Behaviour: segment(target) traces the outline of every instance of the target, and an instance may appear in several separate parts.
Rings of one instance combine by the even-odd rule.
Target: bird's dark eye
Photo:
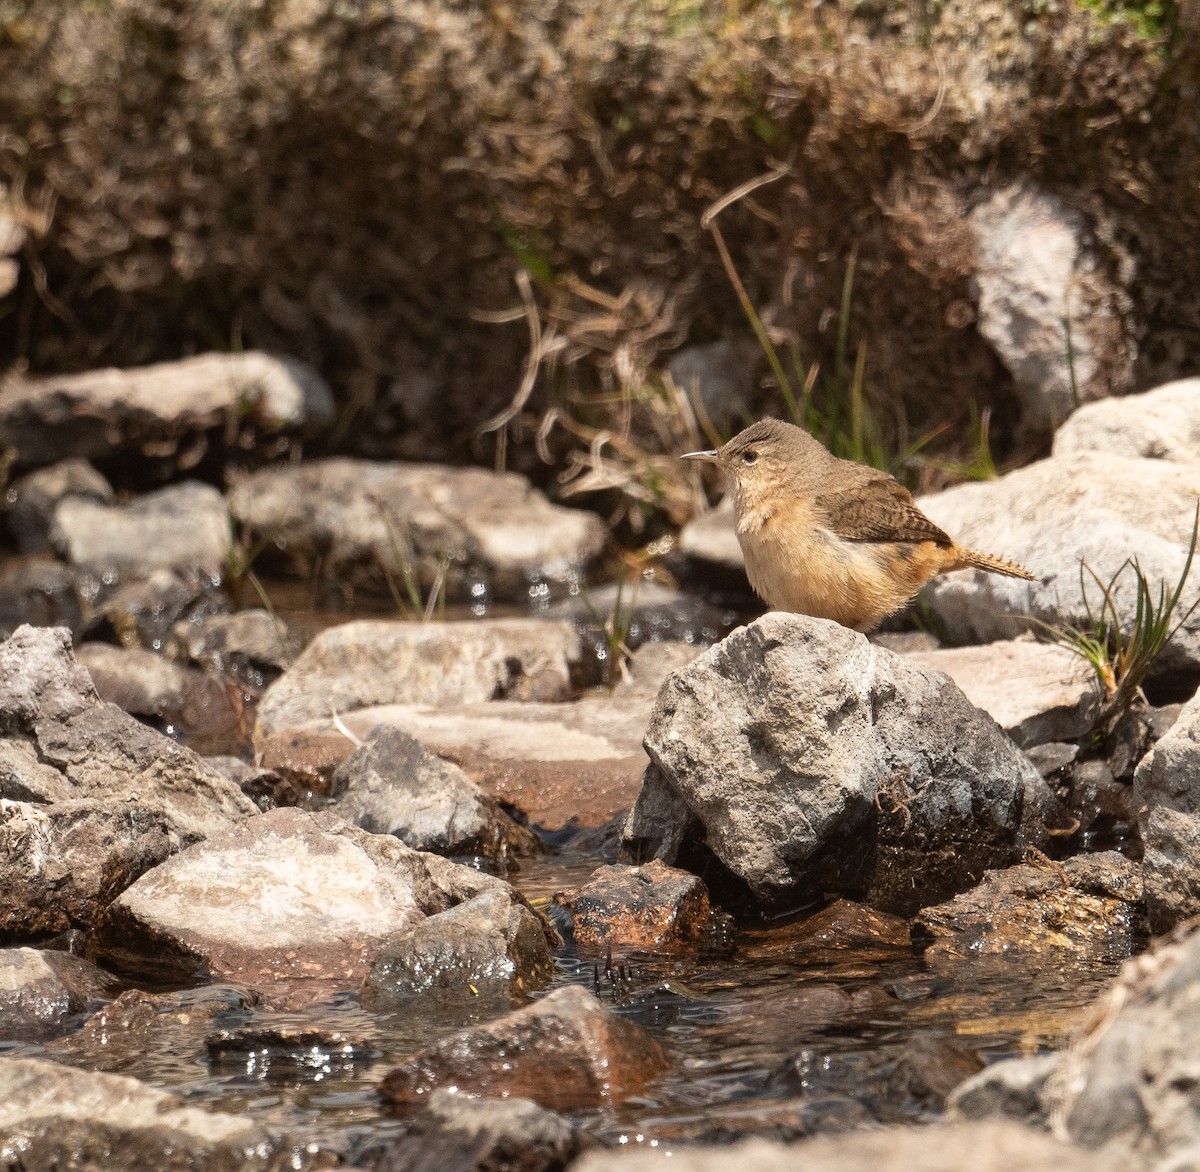
[[[747,450],[742,453],[742,459],[745,464],[750,465],[754,464],[758,458],[758,451],[752,450]]]

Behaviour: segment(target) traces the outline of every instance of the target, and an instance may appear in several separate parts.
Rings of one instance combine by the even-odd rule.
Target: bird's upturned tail
[[[1023,567],[1009,560],[956,546],[959,561],[955,568],[973,567],[1007,576],[1034,581],[1036,576]]]

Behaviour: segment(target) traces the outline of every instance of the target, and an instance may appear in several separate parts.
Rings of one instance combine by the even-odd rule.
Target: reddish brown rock
[[[718,943],[726,927],[725,920],[713,911],[706,888],[698,877],[655,860],[643,866],[615,865],[599,867],[585,884],[555,894],[555,903],[571,912],[574,923],[575,941],[581,953],[601,953],[608,948],[647,952],[690,950]]]
[[[461,1093],[486,1096],[521,1096],[550,1109],[565,1110],[596,1106],[635,1094],[667,1066],[661,1047],[635,1024],[614,1014],[580,986],[565,986],[537,1002],[481,1026],[456,1033],[422,1051],[389,1073],[380,1084],[380,1093],[392,1110],[402,1114],[439,1086],[454,1084]]]
[[[794,923],[749,930],[739,938],[738,952],[744,959],[767,960],[792,960],[810,963],[827,962],[839,959],[857,959],[911,948],[911,923],[906,918],[879,911],[848,900],[839,899],[814,914]]]

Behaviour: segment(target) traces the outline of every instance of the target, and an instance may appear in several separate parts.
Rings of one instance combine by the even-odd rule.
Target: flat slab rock
[[[177,979],[236,980],[260,989],[279,985],[278,996],[303,1001],[317,995],[312,985],[358,988],[382,950],[432,918],[480,895],[496,893],[505,907],[518,903],[534,923],[541,923],[505,882],[433,855],[412,850],[391,836],[370,834],[327,814],[309,814],[293,808],[279,808],[250,819],[179,854],[143,876],[112,903],[97,928],[97,954],[113,968]],[[547,936],[542,951],[549,957]]]
[[[285,1166],[304,1167],[307,1162],[300,1147],[292,1154],[277,1138],[246,1117],[210,1112],[186,1105],[181,1098],[125,1076],[83,1071],[35,1058],[0,1057],[0,1158],[14,1158],[22,1168],[144,1168],[190,1170],[200,1167],[228,1172],[270,1171]],[[284,1165],[294,1154],[298,1163]]]
[[[239,354],[205,354],[178,361],[128,369],[108,369],[33,379],[8,379],[0,389],[0,445],[15,448],[23,465],[48,464],[69,456],[93,459],[149,448],[158,457],[187,443],[197,432],[250,423],[259,433],[319,429],[333,420],[333,394],[317,372],[302,362],[252,351]]]
[[[358,709],[393,704],[445,705],[489,701],[504,695],[517,699],[560,700],[570,691],[570,665],[581,657],[580,635],[573,624],[524,618],[452,623],[363,620],[325,629],[307,646],[301,656],[263,695],[257,713],[256,740],[329,716],[335,711],[343,718]]]
[[[452,1084],[463,1094],[487,1096],[509,1095],[527,1098],[551,1110],[568,1110],[614,1102],[636,1093],[666,1068],[663,1050],[640,1027],[614,1013],[581,987],[573,985],[556,990],[537,1002],[483,1025],[450,1035],[393,1069],[381,1082],[379,1091],[386,1104],[399,1112],[418,1103],[435,1088]]]
[[[974,707],[948,678],[869,643],[864,636],[823,620],[774,612],[741,629],[665,681],[644,739],[651,762],[625,830],[624,861],[646,862],[653,858],[702,873],[722,904],[774,907],[833,892],[860,899],[884,910],[909,912],[974,885],[986,869],[1017,861],[1028,845],[1042,840],[1048,819],[1058,817],[1056,801],[1032,765],[987,715]]]
[[[1100,705],[1100,694],[1094,672],[1082,658],[1059,646],[1024,639],[1002,641],[973,647],[949,648],[905,653],[908,660],[947,674],[973,704],[987,712],[1022,749],[1053,741],[1072,741],[1090,732]]]
[[[602,521],[591,513],[554,506],[521,475],[428,464],[380,463],[338,457],[260,471],[235,484],[229,495],[230,511],[252,540],[273,541],[295,561],[311,566],[321,559],[325,572],[345,577],[356,575],[384,584],[383,566],[400,578],[405,560],[427,590],[438,575],[439,562],[447,562],[446,584],[449,595],[475,601],[540,599],[543,585],[572,583],[580,567],[600,552],[606,538]]]

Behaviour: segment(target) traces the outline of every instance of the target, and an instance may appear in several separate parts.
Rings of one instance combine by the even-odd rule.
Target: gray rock
[[[1025,640],[1008,640],[975,647],[938,649],[907,654],[909,660],[949,675],[973,704],[989,713],[1022,749],[1047,742],[1078,739],[1091,731],[1099,711],[1101,696],[1095,673],[1082,658],[1059,646]]]
[[[381,726],[334,773],[334,793],[340,795],[331,810],[340,817],[372,833],[393,834],[410,847],[445,855],[478,855],[494,859],[533,853],[541,847],[534,833],[518,825],[459,768],[430,754],[419,742],[398,728]]]
[[[104,504],[112,504],[115,495],[107,480],[86,461],[72,458],[31,473],[17,480],[7,494],[11,503],[7,515],[8,528],[13,535],[21,552],[27,554],[53,552],[50,534],[57,505],[67,496],[81,497]]]
[[[162,567],[196,568],[215,574],[223,569],[233,547],[224,497],[209,485],[187,481],[140,497],[126,505],[110,505],[74,495],[63,498],[55,509],[51,543],[69,563],[96,571],[147,572]]]
[[[1200,936],[1193,929],[1182,938],[1166,939],[1144,954],[1126,962],[1113,986],[1100,998],[1062,1056],[1043,1092],[1049,1118],[1060,1122],[1064,1134],[1083,1147],[1122,1154],[1128,1167],[1133,1160],[1167,1160],[1200,1142],[1200,1105],[1192,1092],[1200,1034]]]
[[[1044,1094],[1047,1082],[1063,1060],[1061,1054],[1043,1054],[999,1061],[972,1076],[952,1091],[947,1102],[947,1115],[952,1120],[982,1120],[1000,1116],[1034,1127],[1048,1127]]]
[[[1030,617],[1055,625],[1089,626],[1080,588],[1081,558],[1107,583],[1128,557],[1137,556],[1155,594],[1159,581],[1172,589],[1183,571],[1196,505],[1196,482],[1193,468],[1165,462],[1090,453],[1042,460],[997,480],[959,486],[917,501],[926,515],[963,545],[1000,554],[1026,565],[1038,578],[1030,583],[973,570],[941,576],[925,587],[924,600],[954,642],[975,643],[1010,638],[1031,626]],[[1161,671],[1200,666],[1200,614],[1196,612],[1158,660]],[[1117,584],[1117,601],[1124,620],[1133,612],[1134,576],[1127,570]],[[1180,615],[1200,593],[1200,576],[1194,573],[1182,597]],[[1102,594],[1092,579],[1084,575],[1092,610],[1098,611]]]
[[[516,901],[507,883],[427,853],[413,851],[391,836],[368,834],[331,816],[281,808],[261,814],[176,856],[143,876],[112,903],[98,928],[98,954],[122,969],[188,980],[201,973],[276,991],[281,998],[300,1004],[329,993],[329,988],[357,988],[384,947],[413,932],[425,920],[485,893]],[[548,961],[548,949],[543,941],[542,961]]]
[[[248,427],[264,438],[280,431],[316,432],[333,420],[333,397],[323,379],[305,363],[252,351],[240,354],[205,354],[178,361],[125,370],[109,369],[32,379],[10,379],[0,390],[0,446],[15,447],[22,465],[43,465],[69,456],[94,459],[130,452],[170,458],[184,469],[198,459],[197,443],[206,433],[233,434]]]
[[[91,928],[114,896],[180,847],[181,837],[163,808],[133,801],[109,802],[85,799],[55,801],[48,805],[4,800],[0,812],[0,940],[29,940],[42,938],[72,928]]]
[[[1178,463],[1200,465],[1200,378],[1189,378],[1172,382],[1143,393],[1085,404],[1069,416],[1054,435],[1053,456],[1070,456],[1085,452],[1166,460]]]
[[[1200,912],[1200,695],[1185,705],[1176,722],[1138,766],[1134,776],[1134,802],[1139,830],[1145,849],[1144,861],[1145,897],[1151,930],[1159,934],[1170,930],[1178,923]]]
[[[739,630],[665,682],[644,739],[651,762],[625,832],[624,857],[635,862],[654,858],[693,869],[711,858],[756,905],[774,906],[831,891],[861,898],[886,910],[911,911],[973,885],[987,868],[1015,862],[1028,845],[1041,839],[1055,802],[1036,770],[987,715],[972,706],[950,680],[869,643],[865,637],[825,620],[775,612]],[[706,871],[710,889],[719,882]]]
[[[580,637],[571,623],[509,618],[468,623],[416,623],[364,620],[325,629],[309,644],[296,662],[263,694],[257,714],[256,739],[327,717],[335,710],[342,717],[354,710],[377,705],[470,703],[508,696],[517,699],[555,700],[564,698],[570,690],[570,664],[580,657]]]
[[[19,263],[15,258],[23,247],[27,236],[26,229],[10,216],[0,213],[0,297],[6,296],[15,289],[19,278],[20,268]]]
[[[1120,961],[1131,955],[1141,928],[1142,877],[1139,866],[1116,852],[1079,855],[1063,863],[1023,864],[987,874],[979,885],[940,905],[923,908],[917,918],[916,927],[932,940],[924,955],[931,966],[955,961],[960,971],[963,960],[1001,955],[1014,967],[1048,956],[1058,966],[1066,955],[1104,962]]]
[[[87,961],[62,952],[42,951],[31,948],[0,949],[0,1031],[6,1039],[24,1039],[45,1038],[59,1032],[94,1001],[111,996],[115,982]]]
[[[99,699],[87,671],[71,655],[69,634],[65,630],[22,627],[0,646],[0,796],[8,803],[0,830],[0,925],[8,938],[90,924],[99,910],[127,884],[171,852],[256,811],[252,802],[195,754]]]
[[[420,1102],[435,1088],[453,1084],[461,1094],[484,1096],[505,1095],[528,1098],[554,1111],[617,1102],[640,1090],[666,1067],[662,1049],[639,1026],[609,1010],[580,986],[568,984],[538,1001],[480,1026],[449,1035],[394,1068],[379,1084],[380,1095],[394,1110],[403,1111]]]
[[[578,570],[601,550],[605,537],[603,523],[593,514],[554,506],[521,475],[439,465],[379,463],[347,459],[327,459],[257,472],[234,486],[229,495],[231,513],[252,541],[272,541],[302,568],[320,562],[324,572],[351,582],[356,577],[382,587],[385,569],[399,582],[407,565],[426,591],[434,584],[442,558],[448,561],[446,583],[449,594],[484,606],[491,598],[544,603],[548,589],[574,581]]]
[[[1016,1168],[1037,1172],[1128,1172],[1128,1165],[1060,1142],[1041,1132],[1010,1122],[985,1122],[850,1131],[841,1135],[820,1136],[787,1145],[754,1138],[732,1146],[697,1147],[675,1146],[669,1147],[671,1172],[796,1172],[945,1172],[1011,1172]],[[571,1167],[571,1172],[659,1172],[664,1165],[664,1144],[650,1150],[630,1149],[588,1152]]]
[[[84,1072],[41,1059],[0,1057],[0,1150],[26,1169],[123,1167],[186,1171],[200,1167],[218,1172],[267,1171],[283,1167],[293,1153],[282,1150],[280,1141],[244,1116],[215,1113],[185,1105],[182,1099],[131,1078],[111,1074]],[[304,1167],[303,1149],[296,1149],[297,1167]]]
[[[378,1003],[432,994],[471,1003],[478,997],[496,993],[511,997],[526,995],[547,984],[553,975],[553,960],[548,945],[559,942],[548,926],[509,890],[497,886],[431,915],[407,929],[383,947],[372,965],[363,986],[363,996]]]
[[[1106,280],[1090,247],[1082,217],[1053,196],[1024,183],[997,190],[968,216],[977,250],[975,280],[978,291],[978,327],[1011,374],[1022,403],[1022,421],[1027,428],[1047,435],[1074,408],[1076,389],[1085,401],[1129,385],[1134,346],[1122,329],[1120,311],[1123,294]]]
[[[585,1146],[584,1136],[568,1119],[523,1098],[476,1099],[442,1089],[432,1091],[422,1113],[414,1119],[405,1135],[391,1144],[372,1165],[372,1172],[418,1172],[435,1167],[445,1172],[481,1172],[485,1169],[518,1169],[522,1172],[560,1172]]]
[[[105,643],[84,643],[76,649],[76,660],[87,669],[101,699],[112,703],[129,713],[141,716],[152,716],[173,721],[178,720],[189,700],[203,685],[204,676],[141,648],[124,648]]]
[[[717,507],[702,514],[686,524],[679,534],[679,550],[688,557],[730,570],[744,570],[744,560],[734,526],[733,500],[727,495]]]

